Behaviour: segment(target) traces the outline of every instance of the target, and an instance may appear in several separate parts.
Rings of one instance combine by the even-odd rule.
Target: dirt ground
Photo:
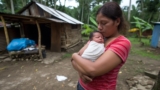
[[[46,64],[36,61],[38,62],[32,61],[17,61],[1,62],[0,65],[0,90],[76,90],[76,86],[78,78],[78,76],[77,72],[73,69],[71,64],[70,62],[70,58],[65,58],[57,61],[53,61],[55,62],[51,64]],[[148,58],[140,56],[142,55],[137,55],[131,52],[130,53],[129,57],[126,63],[121,69],[119,73],[117,86],[117,90],[129,90],[126,81],[126,79],[131,77],[135,75],[144,74],[142,73],[146,70],[149,71],[156,70],[160,70],[160,62],[159,60],[155,60]],[[61,75],[66,77],[68,78],[64,81],[57,81],[56,77],[57,75]],[[160,54],[160,49],[155,51],[155,52]],[[138,47],[141,48],[143,47]]]

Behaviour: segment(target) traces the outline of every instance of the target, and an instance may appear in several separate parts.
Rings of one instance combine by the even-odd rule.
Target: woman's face
[[[118,27],[120,20],[118,19],[114,21],[111,19],[104,16],[103,14],[99,13],[96,18],[98,25],[98,29],[100,32],[101,33],[102,33],[104,37],[110,37],[114,36],[118,34]]]

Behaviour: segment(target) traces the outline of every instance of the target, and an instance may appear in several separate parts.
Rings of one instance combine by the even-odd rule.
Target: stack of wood
[[[12,54],[11,57],[12,60],[17,60],[21,61],[26,60],[26,61],[30,60],[34,60],[35,61],[39,59],[40,59],[40,57],[38,53],[34,53],[36,54]]]
[[[26,52],[22,51],[15,51],[9,52],[9,54],[12,60],[25,61],[23,60],[27,61],[30,60],[37,61],[41,58],[40,57],[38,50],[34,50],[36,51],[24,51]],[[44,52],[44,49],[41,50]]]

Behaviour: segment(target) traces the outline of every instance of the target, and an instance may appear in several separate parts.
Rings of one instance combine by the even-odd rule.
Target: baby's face
[[[103,34],[101,34],[97,32],[93,34],[93,39],[92,40],[98,43],[104,43],[104,39],[102,35]]]

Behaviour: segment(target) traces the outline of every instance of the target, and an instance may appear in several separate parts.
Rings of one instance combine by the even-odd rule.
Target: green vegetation
[[[62,59],[71,57],[72,53],[65,53],[62,57]]]
[[[91,32],[95,31],[96,29],[97,31],[97,24],[95,20],[91,17],[90,18],[91,23],[92,22],[91,26],[90,24],[84,24],[82,29],[84,30],[80,33],[84,36],[89,36]],[[93,25],[92,26],[92,24],[93,24]]]
[[[68,1],[75,1],[79,4],[77,7],[69,6],[68,7],[64,5],[68,2],[65,0],[63,0],[65,2],[61,2],[63,1],[61,0],[33,0],[35,1],[42,4],[50,7],[61,11],[66,13],[79,20],[86,24],[92,24],[90,20],[89,19],[91,16],[95,21],[96,13],[97,11],[100,6],[106,2],[108,2],[111,0],[69,0]],[[160,5],[159,0],[136,0],[136,6],[132,5],[132,9],[130,13],[128,9],[129,7],[129,2],[128,5],[121,7],[124,13],[125,18],[127,19],[129,15],[131,17],[129,21],[133,22],[134,20],[133,16],[139,17],[140,18],[150,23],[150,22],[154,21],[152,22],[160,21],[160,15],[159,9]],[[19,11],[23,7],[31,1],[32,0],[0,0],[0,12],[7,13],[11,13],[12,11],[12,9],[15,13]],[[113,1],[114,1],[121,5],[123,3],[122,0],[112,0]],[[135,25],[131,25],[131,29],[133,27],[135,27]],[[59,5],[56,5],[56,3],[59,3]],[[132,0],[128,0],[130,1]],[[12,6],[13,4],[13,8]],[[14,2],[11,2],[12,1]]]
[[[133,53],[137,55],[140,55],[147,58],[156,59],[154,60],[159,60],[160,56],[158,53],[154,52],[156,49],[155,50],[151,48],[149,39],[144,38],[143,37],[142,42],[144,42],[144,46],[140,48],[136,48],[139,47],[140,47],[139,44],[138,38],[129,38],[129,40],[130,40],[132,44],[131,53]]]
[[[139,29],[139,33],[138,38],[139,36],[139,42],[143,42],[143,43],[145,42],[141,41],[142,36],[143,37],[142,33],[145,31],[149,30],[153,30],[153,26],[149,23],[145,21],[144,20],[134,16],[133,17],[135,20],[135,22],[130,22],[133,23],[134,23],[137,28]]]
[[[132,22],[130,23],[134,23],[136,27],[140,29],[141,31],[142,32],[152,29],[151,30],[153,29],[153,26],[149,23],[140,18],[139,18],[135,16],[133,16],[133,17],[135,21],[136,22]],[[143,34],[141,33],[140,33],[141,36]]]

